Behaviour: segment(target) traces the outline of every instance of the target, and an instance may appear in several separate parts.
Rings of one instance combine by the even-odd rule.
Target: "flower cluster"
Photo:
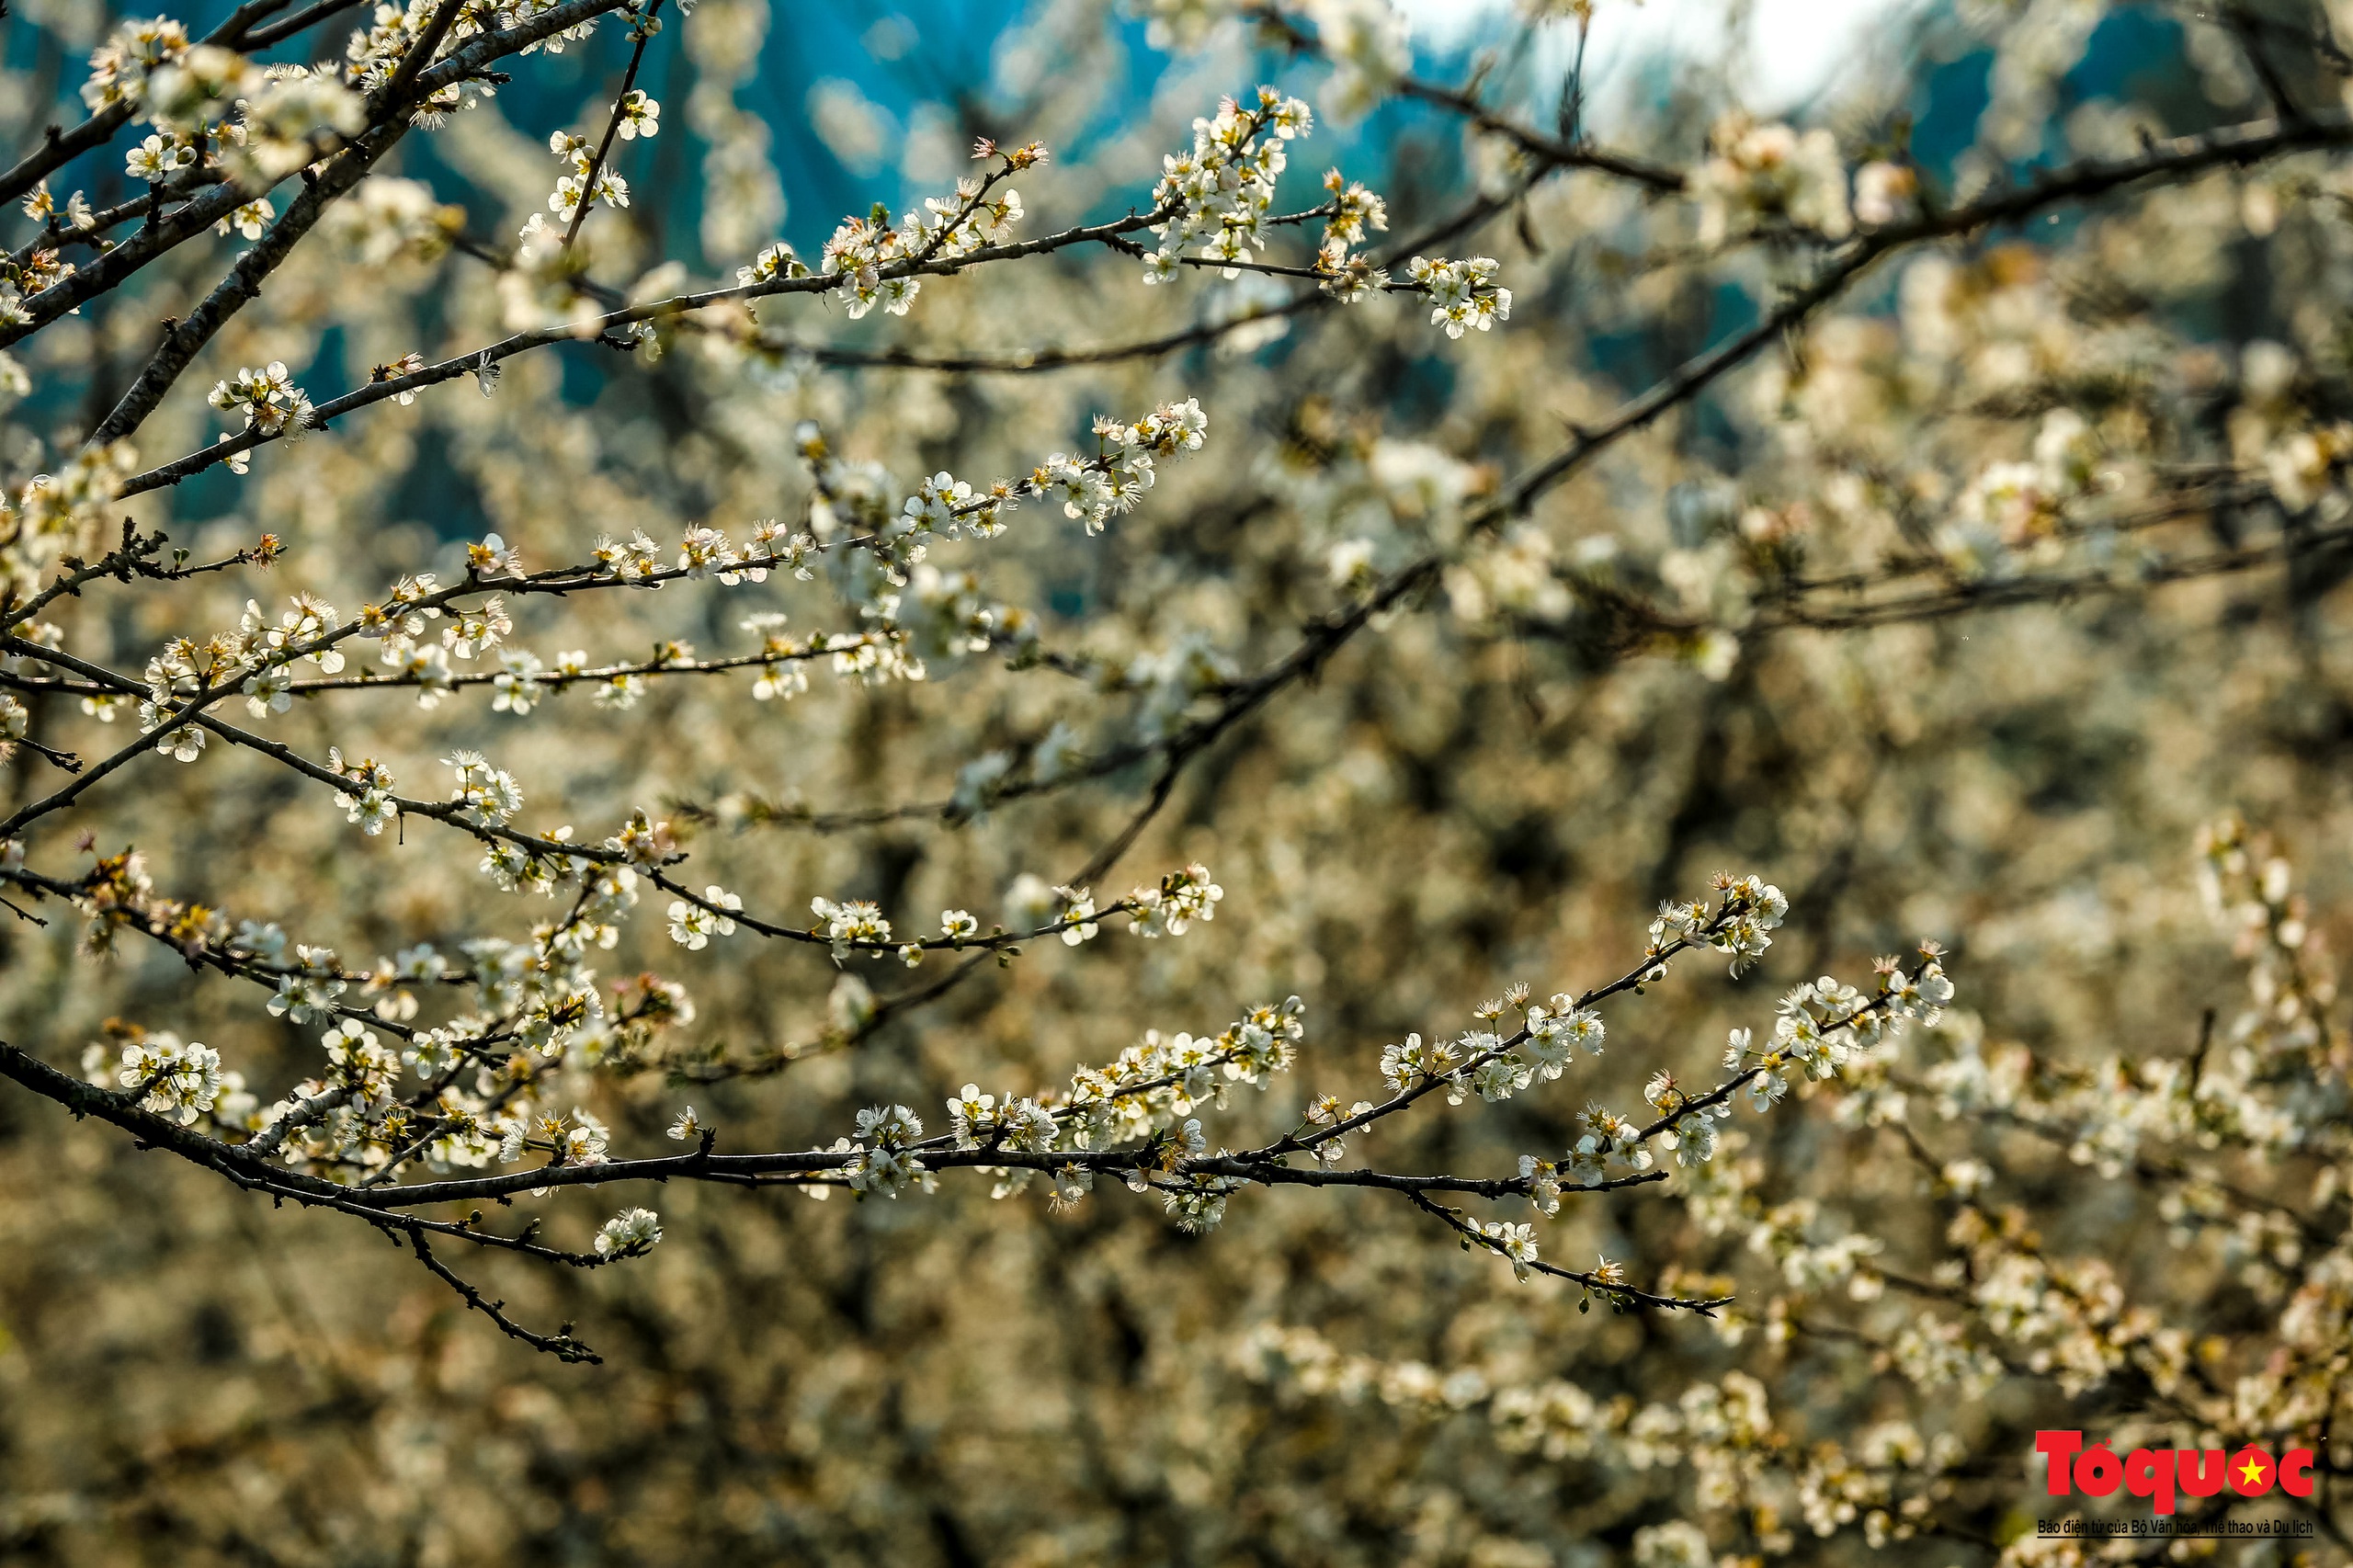
[[[130,176],[151,184],[210,162],[255,196],[365,128],[366,117],[361,98],[336,71],[288,64],[263,67],[233,50],[191,41],[178,21],[159,18],[126,21],[93,54],[82,97],[95,110],[129,104],[138,119],[158,127],[126,160]]]
[[[1203,445],[1208,419],[1196,400],[1188,398],[1182,403],[1163,404],[1141,421],[1129,422],[1097,416],[1093,426],[1098,450],[1092,458],[1054,453],[1030,477],[1033,488],[1063,502],[1065,515],[1082,520],[1088,534],[1100,532],[1111,517],[1131,512],[1155,481],[1155,457],[1194,452]]]
[[[1141,1144],[1148,1159],[1131,1168],[1130,1184],[1143,1191],[1159,1179],[1171,1213],[1188,1229],[1210,1230],[1222,1218],[1224,1198],[1242,1184],[1183,1170],[1185,1160],[1203,1154],[1207,1141],[1195,1112],[1209,1104],[1223,1105],[1229,1085],[1264,1086],[1290,1066],[1304,1032],[1304,1005],[1294,995],[1279,1006],[1256,1006],[1216,1036],[1150,1032],[1109,1064],[1075,1071],[1066,1094],[986,1095],[971,1084],[948,1104],[950,1147],[1031,1156],[1029,1163],[996,1167],[995,1197],[1011,1197],[1045,1175],[1057,1203],[1073,1202],[1091,1186],[1088,1167],[1078,1163],[1097,1152]]]
[[[161,1032],[142,1035],[122,1047],[116,1081],[137,1096],[140,1107],[187,1126],[215,1108],[224,1084],[220,1053],[200,1042],[182,1042],[176,1035]]]
[[[827,1153],[844,1156],[840,1168],[843,1182],[858,1193],[879,1193],[893,1199],[912,1186],[926,1192],[936,1189],[937,1179],[909,1146],[923,1137],[923,1122],[905,1106],[873,1107],[858,1114],[857,1140],[838,1139]]]
[[[1432,305],[1431,324],[1441,327],[1449,338],[1460,339],[1467,329],[1490,330],[1495,322],[1509,320],[1512,292],[1495,284],[1501,267],[1491,257],[1473,257],[1459,261],[1437,260],[1417,256],[1409,264],[1408,277],[1428,295]]]
[[[174,639],[148,662],[144,673],[145,694],[139,707],[142,733],[156,734],[155,748],[187,763],[203,754],[207,732],[189,719],[196,710],[232,689],[243,690],[248,710],[258,719],[283,713],[290,707],[294,664],[308,663],[324,676],[340,671],[345,660],[335,641],[339,623],[335,607],[308,595],[297,595],[274,620],[250,599],[235,634],[216,634],[200,643],[187,638]]]
[[[1389,274],[1364,256],[1354,254],[1355,247],[1367,244],[1370,232],[1387,232],[1388,219],[1385,199],[1358,182],[1347,181],[1337,168],[1327,170],[1324,184],[1330,198],[1314,269],[1324,277],[1323,289],[1343,303],[1353,303],[1389,287]]]
[[[690,950],[701,950],[712,937],[733,935],[737,926],[732,914],[742,910],[742,898],[714,884],[706,888],[701,902],[674,900],[667,910],[671,939]]]
[[[232,179],[247,194],[257,195],[313,162],[342,141],[357,135],[368,123],[362,98],[332,74],[289,64],[266,68],[263,83],[240,102],[241,115],[231,130],[223,161]]]
[[[663,1233],[656,1212],[643,1208],[631,1208],[621,1212],[601,1226],[594,1243],[597,1256],[609,1259],[642,1255],[660,1242]]]
[[[158,69],[176,62],[187,53],[191,44],[185,26],[175,18],[157,17],[126,20],[90,54],[90,73],[80,91],[84,102],[93,113],[122,103],[138,104],[143,100],[148,80]]]
[[[1290,142],[1310,132],[1313,115],[1305,102],[1261,85],[1250,108],[1231,98],[1222,99],[1214,118],[1195,119],[1192,151],[1163,157],[1163,175],[1153,195],[1156,210],[1169,215],[1152,229],[1161,245],[1145,262],[1144,281],[1151,285],[1173,279],[1186,246],[1198,244],[1199,257],[1220,264],[1246,263],[1269,246],[1267,230],[1278,180],[1287,165]],[[1232,265],[1223,266],[1227,277],[1239,276]]]
[[[1706,900],[1662,903],[1650,928],[1650,954],[1659,956],[1675,945],[1704,945],[1732,957],[1732,971],[1736,975],[1754,966],[1771,945],[1769,933],[1782,925],[1789,904],[1780,890],[1753,876],[1735,879],[1720,873],[1714,882],[1720,902],[1711,910]]]
[[[345,811],[349,823],[361,827],[364,834],[373,837],[397,820],[400,807],[392,793],[394,779],[389,769],[371,757],[346,762],[338,748],[330,748],[329,770],[350,782],[352,788],[333,797],[336,807]]]
[[[2022,567],[2052,558],[2070,508],[2098,491],[2101,481],[2094,466],[2099,447],[2087,423],[2070,408],[2048,411],[2036,435],[2032,461],[1990,463],[1972,478],[1955,502],[1951,514],[1936,530],[1938,551],[1958,573],[1972,578],[2007,576]]]
[[[608,208],[626,208],[631,204],[627,180],[608,165],[597,165],[595,149],[585,138],[561,131],[551,133],[548,143],[551,153],[573,171],[559,177],[547,201],[548,210],[568,225],[585,203],[592,207],[600,201]],[[594,190],[588,187],[592,168],[594,172]]]
[[[1136,935],[1148,937],[1184,934],[1192,920],[1213,920],[1216,903],[1224,897],[1223,889],[1211,881],[1208,869],[1197,862],[1165,876],[1157,887],[1136,889],[1128,901],[1134,913],[1131,929]]]
[[[616,106],[616,131],[622,140],[633,140],[641,137],[651,138],[659,133],[660,104],[642,89],[632,89],[623,95]]]
[[[892,926],[876,904],[869,901],[856,900],[835,902],[820,896],[811,899],[811,909],[823,924],[814,932],[830,941],[836,963],[847,958],[855,943],[884,945],[891,941]]]
[[[243,415],[243,428],[271,436],[298,433],[311,419],[312,404],[306,394],[293,384],[287,367],[282,361],[273,361],[260,370],[242,367],[233,378],[217,382],[207,401],[222,412],[235,411]]]
[[[1692,173],[1690,189],[1699,205],[1699,237],[1708,246],[1774,222],[1830,239],[1843,238],[1852,228],[1846,168],[1831,132],[1818,128],[1802,132],[1781,123],[1759,123],[1739,113],[1720,120],[1711,136],[1711,155]]]
[[[1003,168],[987,179],[961,179],[952,197],[929,198],[893,224],[881,205],[867,216],[844,218],[822,251],[820,271],[839,280],[835,295],[851,319],[861,319],[879,303],[891,314],[904,315],[921,290],[921,281],[907,271],[911,266],[966,256],[1001,240],[1024,216],[1019,192],[995,183],[1001,174],[1043,163],[1045,149],[1033,145],[1005,153]],[[755,286],[772,278],[806,275],[788,245],[777,244],[763,251],[751,267],[739,270],[739,280]]]
[[[491,765],[480,753],[462,749],[442,760],[457,776],[449,799],[472,821],[485,825],[502,825],[522,809],[523,795],[512,774]]]

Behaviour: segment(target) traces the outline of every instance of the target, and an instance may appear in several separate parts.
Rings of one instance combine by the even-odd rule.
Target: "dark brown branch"
[[[250,51],[264,49],[292,37],[330,17],[360,6],[365,0],[318,0],[315,4],[291,16],[265,27],[256,28],[246,35],[241,47]]]
[[[1728,1296],[1701,1300],[1654,1295],[1595,1273],[1568,1269],[1533,1258],[1517,1266],[1582,1285],[1594,1293],[1630,1305],[1668,1311],[1688,1311],[1703,1317],[1712,1318],[1717,1309],[1730,1304],[1733,1298]],[[1410,1201],[1424,1212],[1436,1218],[1469,1243],[1505,1257],[1502,1243],[1463,1219],[1456,1212],[1416,1192],[1410,1195]]]
[[[67,132],[53,125],[48,127],[42,142],[0,176],[0,202],[14,202],[33,189],[43,178],[84,153],[102,145],[132,117],[133,106],[126,100],[108,105]]]
[[[505,1301],[493,1301],[434,1256],[420,1229],[409,1228],[406,1233],[408,1242],[417,1259],[461,1297],[469,1307],[486,1314],[506,1335],[567,1363],[600,1364],[602,1358],[565,1329],[553,1335],[542,1335],[521,1325],[504,1313]]]

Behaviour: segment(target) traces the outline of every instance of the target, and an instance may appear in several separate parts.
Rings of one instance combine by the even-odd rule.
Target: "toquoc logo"
[[[2078,1491],[2094,1497],[2111,1496],[2121,1483],[2132,1495],[2151,1499],[2154,1515],[2174,1515],[2177,1491],[2197,1497],[2211,1497],[2227,1489],[2240,1496],[2261,1496],[2275,1486],[2290,1497],[2310,1498],[2313,1494],[2312,1449],[2290,1449],[2277,1462],[2266,1449],[2249,1444],[2226,1456],[2223,1449],[2135,1449],[2120,1459],[2102,1442],[2086,1449],[2081,1430],[2038,1430],[2035,1448],[2046,1460],[2047,1490],[2051,1496],[2068,1496]]]

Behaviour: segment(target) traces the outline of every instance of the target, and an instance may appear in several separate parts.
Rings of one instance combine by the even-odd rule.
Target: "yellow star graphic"
[[[2264,1473],[2264,1468],[2260,1461],[2250,1456],[2239,1471],[2247,1487],[2252,1488],[2260,1482]]]

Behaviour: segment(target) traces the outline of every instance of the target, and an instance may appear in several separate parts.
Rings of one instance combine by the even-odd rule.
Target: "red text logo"
[[[2302,1499],[2313,1495],[2313,1449],[2293,1448],[2275,1461],[2267,1450],[2250,1444],[2228,1454],[2222,1449],[2135,1449],[2120,1459],[2102,1442],[2086,1449],[2080,1430],[2040,1430],[2035,1449],[2045,1458],[2048,1494],[2065,1497],[2078,1492],[2093,1497],[2109,1497],[2120,1484],[2132,1495],[2151,1499],[2156,1516],[2173,1515],[2177,1493],[2209,1498],[2227,1490],[2239,1496],[2261,1496],[2277,1486],[2284,1494]]]

